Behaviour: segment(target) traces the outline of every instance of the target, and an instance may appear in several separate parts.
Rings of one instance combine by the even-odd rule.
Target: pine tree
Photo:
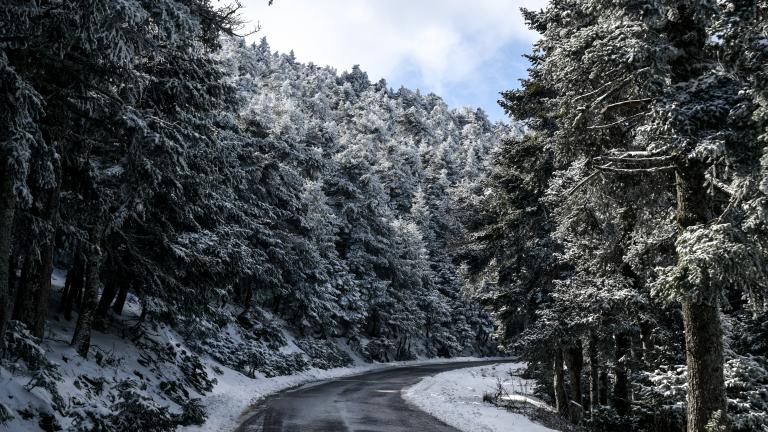
[[[29,156],[32,151],[44,145],[43,137],[37,122],[38,117],[42,114],[42,97],[25,79],[16,72],[4,51],[0,55],[0,92],[4,95],[0,101],[0,120],[2,124],[0,135],[0,335],[4,335],[12,313],[13,295],[9,282],[14,275],[9,268],[14,216],[18,203],[27,204],[30,200],[29,186],[26,181],[29,165]],[[4,350],[5,344],[4,339],[0,343],[0,350]],[[10,9],[4,13],[14,13],[16,9]]]
[[[202,46],[216,47],[219,31],[230,32],[237,23],[231,8],[214,9],[205,2],[190,2],[184,8],[188,13],[167,13],[179,9],[179,3],[169,0],[150,6],[132,1],[122,7],[113,7],[98,1],[82,1],[59,5],[48,2],[32,5],[15,2],[3,6],[3,28],[24,39],[24,44],[13,40],[3,45],[4,70],[19,76],[14,81],[46,98],[45,111],[34,123],[38,131],[40,149],[31,149],[37,171],[29,173],[32,208],[28,214],[37,221],[45,221],[49,227],[41,230],[19,217],[18,231],[34,237],[31,248],[18,246],[14,252],[24,264],[25,280],[39,282],[21,285],[17,294],[18,316],[34,327],[36,333],[41,337],[46,316],[54,243],[51,238],[55,229],[62,228],[71,235],[71,243],[87,243],[89,252],[101,249],[104,235],[129,217],[125,203],[140,204],[157,184],[159,159],[147,164],[154,157],[179,156],[185,128],[173,125],[175,120],[191,121],[191,117],[170,113],[183,106],[187,110],[201,109],[222,87],[214,82],[219,77],[204,54]],[[122,184],[113,180],[130,176],[136,169],[144,171],[129,197],[119,193]],[[166,85],[194,72],[210,82],[173,89]],[[98,295],[99,275],[90,271],[85,293],[93,297]],[[76,340],[86,340],[91,319],[85,319],[78,328]],[[87,252],[91,268],[98,269],[104,257],[101,253]],[[98,298],[88,298],[80,315],[90,316]],[[59,189],[65,196],[86,197],[90,202],[57,199]],[[144,145],[155,146],[148,157],[138,151]],[[158,150],[158,143],[173,143],[165,154]],[[89,209],[90,217],[81,218],[77,207]],[[19,193],[25,190],[24,179],[17,179]],[[32,132],[30,119],[24,120],[27,135]],[[188,53],[182,56],[182,50],[203,43]],[[177,103],[169,104],[168,93],[173,93]],[[79,343],[81,353],[87,352],[87,343]],[[21,157],[18,167],[25,171],[26,163]],[[30,147],[27,141],[18,140],[18,145]],[[15,94],[27,99],[23,90]],[[64,220],[58,224],[59,212]],[[119,197],[126,201],[111,201]]]
[[[688,430],[700,431],[726,423],[720,300],[723,288],[752,287],[761,285],[763,263],[735,221],[723,224],[731,206],[720,204],[716,198],[735,191],[740,172],[749,172],[756,155],[756,124],[749,120],[755,109],[746,95],[746,81],[740,77],[738,63],[722,63],[727,47],[710,38],[721,19],[728,19],[730,8],[704,4],[664,5],[652,2],[599,4],[575,1],[553,4],[541,13],[525,12],[531,27],[544,35],[531,56],[530,78],[520,91],[506,93],[504,107],[528,120],[533,130],[546,135],[554,151],[556,166],[566,175],[552,183],[551,191],[557,198],[559,212],[571,212],[555,221],[564,231],[568,226],[579,246],[574,249],[597,256],[594,249],[600,242],[589,241],[590,231],[576,231],[584,206],[597,196],[604,204],[617,203],[600,211],[617,216],[639,203],[638,223],[618,222],[618,232],[647,231],[640,223],[657,223],[678,240],[673,262],[653,284],[658,291],[670,290],[682,303],[688,357]],[[646,270],[622,263],[629,257],[626,241],[614,235],[616,247],[604,251],[619,254],[613,262],[620,274],[632,276],[634,289],[642,290],[643,281],[634,275]],[[581,256],[571,256],[565,261],[598,276],[605,265]],[[734,276],[729,262],[748,263],[748,276]],[[674,215],[664,211],[675,196],[677,205]],[[731,251],[725,255],[715,254],[714,249]],[[724,37],[731,29],[720,28]]]

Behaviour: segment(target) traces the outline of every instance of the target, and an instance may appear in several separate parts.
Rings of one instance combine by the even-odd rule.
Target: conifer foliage
[[[505,124],[491,124],[481,110],[450,109],[439,97],[371,82],[359,66],[340,74],[333,69],[298,63],[292,54],[272,53],[266,41],[248,46],[239,35],[238,6],[205,0],[129,0],[9,1],[0,5],[0,329],[1,371],[27,351],[29,374],[45,373],[46,389],[57,396],[55,366],[44,358],[52,321],[68,322],[70,347],[81,357],[105,365],[104,348],[93,345],[94,332],[129,334],[137,349],[149,354],[140,364],[172,363],[185,378],[183,382],[162,381],[157,389],[185,411],[176,415],[147,398],[151,391],[126,381],[116,383],[111,394],[125,429],[142,409],[158,412],[159,431],[202,419],[201,409],[185,390],[210,391],[212,384],[197,356],[205,354],[250,376],[292,373],[314,365],[329,367],[349,364],[350,356],[337,344],[347,344],[361,356],[380,361],[494,352],[490,317],[464,294],[451,247],[462,231],[452,206],[477,181],[492,143],[510,130]],[[164,347],[146,331],[160,325],[175,329],[197,353]],[[97,409],[70,414],[62,400],[54,419],[66,414],[79,429],[91,430],[106,420]],[[67,274],[61,291],[52,285],[52,273]],[[282,353],[289,332],[299,352]],[[94,377],[75,385],[89,399],[99,392],[82,390]]]
[[[528,127],[525,136],[503,143],[493,158],[486,182],[491,191],[464,211],[469,237],[459,256],[467,272],[504,323],[506,341],[530,360],[529,366],[563,416],[599,430],[686,430],[690,432],[759,430],[768,423],[766,397],[754,398],[753,386],[763,382],[765,357],[756,358],[753,345],[732,343],[746,322],[764,322],[767,264],[763,227],[765,141],[766,5],[764,1],[683,2],[566,0],[552,2],[543,11],[523,11],[530,27],[543,35],[528,57],[532,66],[520,89],[504,93],[501,106]],[[745,366],[755,378],[744,378]]]
[[[25,372],[39,377],[54,398],[56,414],[42,413],[46,421],[65,418],[74,429],[91,430],[108,421],[129,429],[133,418],[155,411],[156,423],[146,430],[173,430],[177,425],[203,421],[204,413],[187,389],[203,394],[214,385],[198,356],[204,354],[249,376],[286,374],[312,367],[346,366],[351,360],[340,344],[372,360],[386,361],[426,357],[493,353],[491,318],[465,295],[451,247],[463,231],[452,206],[476,183],[493,142],[510,131],[508,125],[490,123],[482,110],[450,109],[439,97],[371,82],[359,66],[340,74],[330,68],[298,63],[293,55],[273,53],[265,40],[249,46],[239,35],[238,5],[201,0],[131,0],[9,1],[0,6],[0,336],[3,370],[21,357],[27,359]],[[65,323],[72,350],[103,367],[120,365],[93,342],[95,332],[129,335],[144,367],[177,371],[182,381],[166,380],[160,371],[156,389],[116,380],[110,392],[115,418],[102,417],[104,407],[71,411],[58,394],[56,366],[44,357],[52,321]],[[148,330],[165,325],[182,335],[195,353],[162,344]],[[79,407],[95,401],[102,390],[86,390],[102,378],[77,379]],[[181,415],[152,400],[153,390],[177,404]],[[61,290],[52,285],[51,274],[67,274]],[[288,333],[298,352],[282,353]]]

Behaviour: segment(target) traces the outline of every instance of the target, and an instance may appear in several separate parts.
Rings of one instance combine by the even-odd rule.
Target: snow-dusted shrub
[[[729,333],[730,342],[729,344],[732,349],[737,352],[746,354],[759,355],[764,357],[768,356],[768,311],[764,311],[760,313],[746,313],[736,314],[731,321],[731,329]]]
[[[634,407],[640,423],[644,430],[663,432],[683,431],[685,427],[686,407],[686,365],[674,365],[668,366],[664,365],[653,371],[640,371],[633,374],[634,386],[634,397],[640,403]]]
[[[60,376],[58,372],[54,367],[49,369],[39,369],[33,372],[29,382],[25,385],[25,389],[30,391],[35,388],[41,388],[46,390],[50,394],[54,409],[60,409],[64,406],[64,401],[58,390],[57,384],[60,380]]]
[[[8,361],[8,367],[13,373],[29,375],[29,380],[25,386],[26,390],[30,391],[35,388],[45,389],[51,396],[54,408],[59,409],[63,407],[64,402],[58,390],[57,385],[61,378],[57,366],[46,358],[44,349],[40,346],[40,339],[33,336],[23,323],[19,321],[11,321],[5,336],[7,358],[2,360]]]
[[[591,417],[584,420],[584,425],[586,429],[593,432],[638,431],[638,418],[635,416],[624,416],[620,415],[611,407],[600,407],[596,410],[592,411]]]
[[[321,369],[328,369],[349,366],[353,361],[349,354],[340,349],[336,344],[328,340],[319,340],[310,338],[306,338],[295,341],[297,345],[310,357],[310,362],[312,366]]]
[[[242,315],[238,315],[238,323],[242,326],[245,319],[249,320],[251,326],[245,327],[250,335],[274,349],[287,345],[287,341],[281,328],[268,316],[259,309],[255,309],[246,316]]]
[[[58,420],[55,416],[49,413],[39,413],[40,419],[38,422],[38,425],[43,431],[48,432],[55,432],[63,430]]]
[[[203,407],[199,398],[195,398],[190,400],[182,406],[182,413],[178,417],[179,424],[183,426],[194,425],[201,425],[205,422],[206,414],[204,407]]]
[[[215,321],[199,317],[189,319],[184,327],[184,335],[190,347],[198,353],[204,353],[221,363],[252,377],[258,372],[270,377],[290,374],[306,370],[313,365],[304,353],[283,353],[278,350],[288,343],[281,329],[269,321],[268,317],[258,309],[244,315],[221,309],[217,311],[218,319]],[[189,374],[188,379],[205,371],[201,363],[195,366],[194,359],[191,363],[179,365],[185,375]],[[330,355],[330,348],[326,348],[326,363],[335,363],[334,356],[341,356],[337,353]],[[321,358],[321,353],[315,349],[315,353]]]
[[[159,387],[162,393],[175,403],[179,405],[183,405],[185,401],[189,399],[189,391],[182,385],[175,381],[160,381]]]
[[[178,358],[178,364],[179,368],[183,374],[185,383],[195,388],[198,392],[203,393],[211,391],[217,382],[216,378],[210,378],[199,356],[181,349]]]
[[[5,422],[13,418],[13,416],[10,409],[6,406],[4,404],[0,403],[0,424]]]
[[[663,365],[653,371],[640,371],[634,375],[636,386],[634,390],[635,398],[648,405],[652,405],[657,402],[669,404],[677,404],[684,403],[686,395],[686,369],[685,365]]]
[[[56,367],[45,357],[45,352],[40,346],[40,339],[34,337],[23,323],[19,321],[11,321],[5,336],[6,342],[8,360],[16,366],[22,366],[18,361],[22,360],[27,371],[36,371],[46,369],[53,371]]]
[[[768,361],[764,356],[740,355],[731,351],[727,353],[724,368],[728,401],[728,413],[731,430],[735,432],[744,432],[753,431],[764,425],[768,425]],[[635,409],[641,419],[641,423],[647,430],[683,430],[685,419],[686,389],[686,369],[684,365],[663,367],[651,372],[636,373],[635,398],[643,404]]]
[[[310,363],[306,356],[302,353],[284,353],[272,351],[268,349],[262,350],[253,350],[248,360],[248,367],[249,375],[253,376],[256,371],[263,373],[267,377],[272,377],[292,374],[298,372],[304,371],[310,368]]]
[[[765,357],[749,355],[745,356],[737,356],[726,360],[725,369],[726,388],[728,399],[729,420],[732,432],[745,432],[757,430],[761,427],[768,426],[768,361]]]
[[[108,391],[106,398],[114,402],[106,409],[101,409],[91,406],[72,409],[73,425],[74,429],[79,431],[100,432],[169,432],[176,431],[178,427],[195,424],[202,424],[205,419],[205,412],[199,399],[183,400],[174,400],[183,410],[179,413],[173,412],[169,406],[160,404],[147,395],[144,385],[132,379],[127,379],[119,382]],[[168,388],[162,384],[161,387]]]
[[[368,360],[388,362],[392,359],[392,354],[396,348],[393,342],[386,338],[380,337],[382,338],[373,339],[364,346],[363,350],[363,354]]]
[[[138,383],[132,379],[127,379],[119,382],[108,390],[103,399],[112,402],[108,407],[102,407],[81,400],[76,402],[70,414],[73,419],[73,430],[93,432],[122,432],[137,431],[168,432],[175,431],[179,423],[168,406],[164,406],[159,404],[145,394]]]
[[[156,402],[139,391],[136,382],[132,380],[124,380],[116,386],[120,398],[112,406],[113,414],[107,415],[109,430],[116,432],[142,431],[147,432],[173,432],[180,423],[176,415],[170,412],[169,407],[160,405]]]

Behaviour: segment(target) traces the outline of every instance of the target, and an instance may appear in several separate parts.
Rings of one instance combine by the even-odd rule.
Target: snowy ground
[[[353,366],[328,370],[312,369],[291,375],[268,378],[256,371],[255,378],[248,377],[207,356],[199,357],[199,367],[216,382],[211,391],[198,391],[188,385],[178,363],[179,359],[197,359],[185,342],[183,337],[165,324],[145,329],[147,333],[141,340],[143,344],[154,342],[157,346],[140,348],[130,340],[138,330],[134,327],[139,321],[140,303],[130,295],[122,316],[113,316],[113,322],[105,332],[94,328],[92,335],[92,351],[87,360],[81,358],[69,344],[76,320],[65,321],[56,308],[52,307],[45,339],[39,347],[41,356],[55,366],[46,380],[52,387],[48,389],[33,381],[23,367],[22,362],[5,364],[0,370],[0,432],[25,432],[43,429],[43,417],[55,417],[63,431],[76,429],[78,419],[87,421],[91,414],[109,415],[119,395],[117,388],[129,382],[135,384],[133,389],[146,404],[157,407],[168,406],[172,412],[180,412],[182,407],[160,389],[167,383],[182,383],[189,389],[191,398],[200,398],[207,415],[207,421],[201,426],[190,426],[180,429],[185,432],[234,430],[252,405],[265,396],[289,388],[315,381],[347,376],[376,369],[412,364],[441,363],[451,361],[478,360],[473,358],[417,360],[412,362],[367,363],[340,340],[338,346],[349,353],[354,362]],[[55,296],[61,291],[65,277],[64,272],[55,270],[52,281]],[[299,349],[293,336],[285,332],[286,345],[280,350],[291,351]],[[54,394],[60,397],[60,412],[54,409]]]
[[[214,390],[202,399],[208,413],[208,419],[204,425],[180,429],[184,432],[211,431],[229,431],[234,429],[244,418],[249,412],[249,408],[264,397],[282,390],[315,381],[344,377],[376,369],[386,368],[416,364],[441,363],[481,360],[477,358],[464,357],[451,359],[435,359],[385,363],[360,363],[351,367],[326,370],[312,369],[308,371],[292,375],[258,379],[251,379],[237,372],[225,368],[223,375],[217,376],[218,383]]]
[[[115,384],[129,380],[137,383],[142,395],[157,404],[169,406],[178,411],[178,406],[156,389],[162,380],[181,379],[176,369],[158,370],[156,364],[145,363],[147,353],[140,350],[113,327],[108,333],[94,329],[91,336],[91,354],[88,359],[81,358],[69,344],[76,320],[64,321],[56,309],[52,307],[46,331],[46,337],[40,346],[44,357],[56,368],[48,381],[55,385],[55,389],[62,399],[61,407],[67,416],[59,416],[59,426],[64,430],[73,430],[78,427],[72,423],[74,412],[110,413],[108,407],[111,403],[109,391]],[[4,422],[0,422],[0,432],[29,432],[43,429],[37,413],[48,413],[53,416],[53,394],[43,386],[35,385],[28,375],[15,370],[21,366],[10,363],[8,369],[0,366],[0,407],[13,415]],[[135,298],[128,297],[121,322],[121,333],[131,332],[130,322],[138,322],[140,307]],[[168,346],[174,345],[180,351],[185,348],[181,337],[163,325],[153,337]],[[55,270],[52,276],[52,285],[55,293],[61,291],[66,275],[61,270]],[[88,414],[82,414],[81,418],[87,418]]]
[[[450,371],[426,378],[404,392],[403,397],[410,403],[450,425],[465,432],[554,432],[554,430],[533,422],[525,416],[502,409],[483,401],[483,395],[496,393],[499,381],[509,396],[514,400],[535,405],[548,410],[546,404],[530,396],[533,386],[532,382],[510,374],[524,365],[520,363],[505,363]]]

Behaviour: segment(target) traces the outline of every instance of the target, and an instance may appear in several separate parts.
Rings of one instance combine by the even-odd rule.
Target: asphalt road
[[[489,361],[459,362],[389,368],[344,378],[315,383],[282,392],[266,398],[256,407],[252,415],[240,425],[236,432],[459,432],[458,430],[407,404],[401,397],[401,390],[417,383],[421,378],[450,370],[501,362]]]

